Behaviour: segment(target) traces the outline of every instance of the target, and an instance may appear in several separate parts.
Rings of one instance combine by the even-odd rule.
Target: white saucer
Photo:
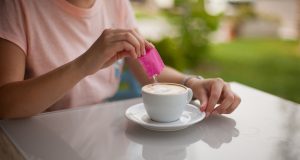
[[[128,119],[148,129],[158,131],[174,131],[183,129],[198,122],[199,122],[205,118],[205,113],[200,111],[198,108],[190,104],[187,104],[183,113],[179,120],[173,122],[167,123],[162,123],[151,120],[146,112],[143,102],[138,104],[134,105],[127,109],[125,114]]]

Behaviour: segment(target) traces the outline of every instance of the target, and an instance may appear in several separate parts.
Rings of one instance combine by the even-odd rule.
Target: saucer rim
[[[167,125],[160,126],[159,123],[154,125],[152,124],[146,123],[145,121],[139,120],[134,119],[132,115],[129,115],[131,110],[135,107],[141,107],[143,108],[145,113],[143,114],[147,114],[144,105],[143,101],[142,103],[135,104],[131,106],[126,110],[125,114],[128,120],[133,121],[133,122],[140,125],[145,128],[152,130],[161,131],[174,131],[183,129],[188,127],[201,121],[205,118],[205,112],[198,111],[200,112],[194,117],[200,117],[198,118],[192,118],[191,116],[191,120],[187,123],[174,125],[165,126]],[[191,104],[187,104],[185,108],[188,107],[195,109],[193,110],[198,110],[198,107],[195,106]],[[167,123],[161,123],[164,124],[169,124]],[[186,109],[185,110],[186,112]]]

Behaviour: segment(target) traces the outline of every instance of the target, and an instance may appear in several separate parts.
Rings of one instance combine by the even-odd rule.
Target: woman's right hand
[[[142,56],[145,52],[145,45],[149,46],[148,42],[142,38],[142,36],[134,30],[124,29],[105,29],[100,36],[95,42],[86,52],[80,57],[84,59],[84,64],[86,67],[86,71],[88,75],[96,72],[100,69],[107,67],[111,65],[119,59],[126,57],[130,57],[135,58]]]

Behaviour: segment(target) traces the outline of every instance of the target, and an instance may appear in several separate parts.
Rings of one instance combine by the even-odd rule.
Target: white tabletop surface
[[[42,114],[29,119],[17,120],[5,120],[0,122],[2,128],[6,134],[26,159],[43,160],[112,160],[116,159],[127,160],[140,160],[144,159],[149,160],[196,160],[200,159],[217,160],[300,160],[300,105],[282,99],[246,86],[236,83],[231,83],[232,89],[241,96],[242,102],[237,110],[230,115],[222,116],[212,116],[184,130],[173,132],[158,132],[145,129],[127,120],[124,114],[127,108],[134,104],[140,103],[142,99],[136,99],[103,104]]]

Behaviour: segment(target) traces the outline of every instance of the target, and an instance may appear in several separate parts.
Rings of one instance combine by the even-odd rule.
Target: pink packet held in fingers
[[[155,75],[159,75],[163,69],[164,68],[164,64],[158,52],[155,48],[151,48],[151,49],[146,50],[146,54],[145,55],[138,58],[139,63],[141,64],[143,68],[146,72],[149,79],[150,79]]]

